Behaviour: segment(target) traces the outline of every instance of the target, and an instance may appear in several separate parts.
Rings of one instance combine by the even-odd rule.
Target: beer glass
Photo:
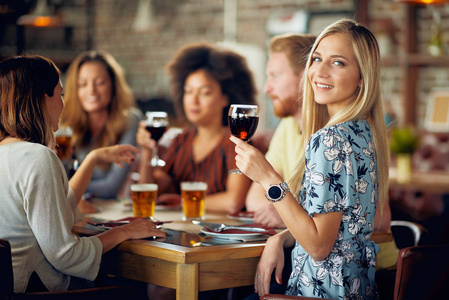
[[[71,139],[73,132],[73,130],[69,127],[59,127],[59,129],[55,132],[56,144],[57,142],[56,148],[58,157],[63,161],[71,158]]]
[[[145,122],[146,128],[151,134],[151,138],[158,142],[165,132],[169,124],[168,114],[163,111],[156,111],[152,112],[146,112],[146,117]],[[156,146],[153,152],[153,156],[151,162],[151,166],[165,166],[165,161],[159,159],[158,152],[158,147]]]
[[[182,218],[184,221],[189,220],[203,220],[205,217],[205,200],[207,188],[207,183],[203,182],[181,182],[181,190],[182,206],[183,214]]]
[[[241,139],[246,142],[250,140],[254,134],[257,128],[259,120],[258,111],[258,105],[250,105],[234,104],[230,106],[228,114],[228,121],[231,133],[233,135]],[[229,173],[238,174],[243,174],[237,167],[236,169],[230,170]]]
[[[154,218],[155,209],[155,205],[157,197],[158,189],[158,184],[132,184],[130,188],[131,190],[131,196],[133,204],[133,211],[135,217],[148,217],[152,219]]]

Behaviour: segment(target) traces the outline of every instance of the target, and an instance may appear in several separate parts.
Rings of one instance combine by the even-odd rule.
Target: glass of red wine
[[[165,132],[169,124],[168,113],[161,111],[155,111],[151,112],[146,112],[146,117],[145,122],[146,128],[151,134],[151,138],[158,142]],[[161,160],[158,155],[158,147],[155,147],[152,158],[151,163],[152,166],[165,166],[165,161]]]
[[[231,133],[233,135],[241,139],[246,142],[250,140],[254,134],[257,128],[259,120],[258,111],[258,106],[256,105],[233,104],[230,107],[228,115],[228,121]],[[236,169],[230,170],[229,173],[236,174],[243,174],[237,167]]]

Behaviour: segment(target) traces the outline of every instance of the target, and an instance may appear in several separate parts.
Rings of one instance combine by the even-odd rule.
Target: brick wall
[[[94,48],[107,50],[114,55],[126,71],[128,81],[138,99],[148,99],[154,97],[169,97],[168,80],[163,67],[178,48],[186,43],[199,41],[220,42],[224,40],[224,0],[152,0],[155,17],[153,26],[149,29],[139,32],[133,29],[133,23],[137,12],[138,0],[96,0],[95,7]],[[351,0],[238,0],[237,5],[237,23],[236,42],[254,45],[266,53],[266,46],[270,36],[266,30],[266,22],[272,14],[278,11],[294,11],[303,9],[313,11],[354,10],[355,2]],[[386,31],[390,32],[393,42],[392,53],[400,55],[402,39],[401,28],[403,21],[403,4],[382,0],[370,0],[368,4],[369,26],[377,36]],[[449,86],[449,71],[443,68],[433,67],[422,67],[420,70],[418,115],[418,126],[422,125],[429,91],[431,86]],[[400,85],[401,73],[397,62],[387,64],[383,71],[383,95],[391,104],[401,118]],[[426,52],[432,16],[431,8],[421,8],[418,13],[418,35],[420,52]],[[443,23],[443,40],[448,54],[449,34],[449,7],[442,7],[441,11]],[[266,116],[270,115],[270,104],[261,90],[259,100],[266,109]],[[263,67],[257,73],[260,88],[263,83],[264,77]],[[277,121],[269,120],[263,126],[273,126]],[[260,63],[264,65],[264,58]]]

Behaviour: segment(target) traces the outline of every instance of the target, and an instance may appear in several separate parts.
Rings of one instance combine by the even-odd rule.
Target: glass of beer
[[[233,135],[241,139],[246,142],[250,140],[254,134],[257,128],[259,120],[258,111],[258,105],[241,105],[234,104],[230,106],[228,114],[228,121],[231,133]],[[243,174],[237,167],[236,169],[230,170],[229,173],[238,174]]]
[[[181,193],[183,214],[182,218],[184,221],[189,220],[203,220],[205,217],[205,200],[207,188],[207,183],[203,182],[181,182]]]
[[[157,197],[158,189],[158,184],[132,184],[130,188],[131,190],[131,196],[133,204],[133,211],[135,217],[148,217],[152,219],[154,218],[155,209],[155,205]]]
[[[73,132],[73,130],[69,127],[59,127],[59,128],[55,133],[56,141],[57,143],[56,148],[58,157],[62,160],[67,160],[71,158],[71,139]]]

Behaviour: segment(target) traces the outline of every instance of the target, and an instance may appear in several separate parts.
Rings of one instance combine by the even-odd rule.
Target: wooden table
[[[449,193],[449,173],[441,171],[431,171],[427,172],[419,171],[413,171],[410,181],[405,183],[397,183],[397,170],[394,168],[390,168],[390,175],[389,184],[390,188],[400,187],[403,188],[416,190],[438,192],[445,193]]]
[[[123,242],[118,248],[116,275],[165,287],[176,289],[176,299],[197,299],[199,291],[204,291],[250,285],[254,284],[254,278],[257,264],[264,248],[265,242],[240,243],[221,245],[193,247],[183,246],[163,242],[162,240],[135,240]],[[181,221],[181,211],[156,211],[155,216],[158,220],[175,222],[163,224],[163,229],[186,231],[185,238],[193,240],[184,242],[198,244],[197,235],[201,230],[200,226],[187,222]],[[123,210],[123,205],[119,202],[111,200],[104,201],[94,200],[95,204],[101,208],[101,213],[88,215],[89,217],[115,220],[132,216],[132,212]],[[228,224],[241,224],[242,222],[230,219],[222,214],[207,214],[206,220],[215,222],[224,221]],[[79,223],[73,230],[78,233],[89,233],[84,228],[84,223]]]
[[[257,265],[265,243],[254,243],[234,244],[205,247],[186,247],[173,245],[160,242],[139,241],[125,242],[119,248],[120,254],[117,275],[166,287],[176,289],[176,299],[198,299],[198,291],[204,291],[249,285],[253,284]]]
[[[120,276],[161,286],[176,289],[176,299],[197,299],[199,291],[204,291],[251,285],[253,284],[257,264],[264,248],[265,241],[196,247],[192,246],[182,246],[168,243],[159,238],[158,240],[134,240],[124,242],[118,246],[118,255],[116,263],[115,274]],[[188,222],[181,221],[181,210],[173,211],[156,211],[155,216],[158,220],[175,222],[163,224],[164,231],[172,230],[182,232],[181,238],[186,245],[200,245],[198,238],[201,227]],[[99,213],[89,215],[89,217],[116,220],[126,217],[132,216],[132,212],[124,210],[123,204],[113,200],[93,200],[103,210]],[[240,221],[227,218],[222,214],[207,214],[206,221],[220,222],[224,221],[228,224],[241,224]],[[371,238],[377,242],[384,242],[390,240],[391,235],[375,234]],[[74,228],[74,232],[90,234],[84,228],[85,223],[79,223]]]

